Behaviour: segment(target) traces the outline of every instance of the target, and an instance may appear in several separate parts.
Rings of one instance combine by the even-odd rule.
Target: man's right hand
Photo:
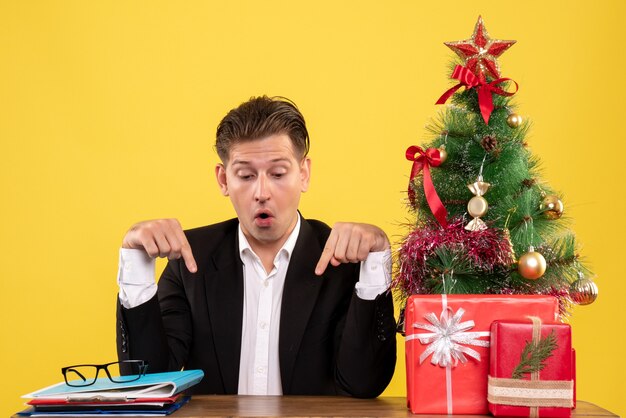
[[[142,249],[151,257],[166,257],[171,260],[182,257],[188,270],[194,274],[197,270],[197,266],[190,247],[180,223],[177,219],[156,219],[137,223],[130,228],[123,239],[122,247],[129,249]]]

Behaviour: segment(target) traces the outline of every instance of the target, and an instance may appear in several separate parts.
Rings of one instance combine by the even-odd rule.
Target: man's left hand
[[[337,266],[343,263],[355,263],[366,260],[370,252],[374,252],[383,251],[390,248],[390,243],[385,233],[379,228],[373,225],[358,223],[349,223],[339,222],[334,225],[315,270],[316,275],[322,275],[330,262],[333,266]]]

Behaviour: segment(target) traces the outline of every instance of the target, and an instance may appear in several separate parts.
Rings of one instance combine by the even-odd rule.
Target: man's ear
[[[304,157],[300,164],[301,187],[301,192],[306,192],[308,189],[310,180],[311,170],[311,159],[308,157]]]
[[[226,172],[226,168],[222,163],[218,163],[215,168],[215,172],[217,181],[221,191],[224,196],[228,196],[229,194],[228,189]]]

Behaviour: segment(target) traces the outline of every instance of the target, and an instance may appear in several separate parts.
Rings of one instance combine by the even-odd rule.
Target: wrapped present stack
[[[586,305],[595,301],[598,291],[591,272],[582,261],[575,237],[563,217],[565,207],[561,195],[540,178],[538,171],[539,158],[531,153],[526,137],[530,122],[518,112],[513,102],[519,86],[514,80],[502,75],[497,59],[516,42],[491,38],[480,16],[469,39],[445,43],[457,56],[451,66],[452,85],[435,103],[444,106],[440,115],[427,125],[430,136],[424,144],[408,146],[405,154],[411,165],[407,204],[415,215],[415,221],[399,247],[393,284],[403,309],[399,323],[406,338],[408,405],[414,413],[485,414],[489,410],[496,415],[523,416],[564,416],[567,401],[574,405],[574,398],[548,406],[547,397],[539,407],[528,397],[520,396],[514,405],[503,403],[498,396],[488,405],[488,378],[510,379],[508,367],[523,351],[522,338],[533,346],[543,340],[532,339],[533,333],[520,337],[516,344],[494,340],[493,323],[530,323],[529,315],[542,321],[545,327],[560,323],[570,312],[573,304]],[[514,389],[506,393],[549,392],[538,382],[571,381],[563,385],[573,385],[573,361],[548,360],[544,372],[525,373],[514,382],[529,381],[531,387]],[[571,358],[571,342],[556,331],[559,349],[550,354],[564,360],[567,352]],[[490,391],[502,392],[501,380],[492,380],[499,385],[489,387]],[[566,389],[558,395],[565,399],[568,393]]]
[[[409,406],[414,413],[483,414],[488,413],[487,396],[487,387],[490,363],[491,329],[493,319],[498,317],[513,318],[533,315],[547,322],[554,322],[558,309],[556,299],[550,296],[454,295],[415,295],[410,297],[405,311],[406,327],[407,395]]]

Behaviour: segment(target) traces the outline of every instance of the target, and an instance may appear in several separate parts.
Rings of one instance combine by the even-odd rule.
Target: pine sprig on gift
[[[532,341],[527,341],[521,355],[521,360],[514,370],[512,376],[513,379],[521,379],[524,374],[538,372],[542,370],[545,366],[545,362],[552,354],[557,347],[557,337],[553,329],[550,334],[543,338],[542,337],[536,346]]]

